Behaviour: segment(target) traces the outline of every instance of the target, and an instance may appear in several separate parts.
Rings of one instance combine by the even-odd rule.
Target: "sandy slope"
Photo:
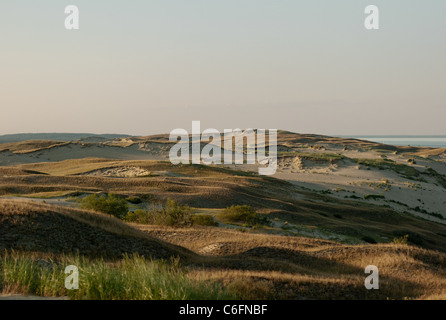
[[[373,167],[367,167],[348,160],[342,160],[333,164],[304,161],[300,166],[296,166],[294,160],[287,163],[279,163],[279,170],[274,176],[314,190],[323,191],[329,190],[331,195],[340,198],[355,196],[362,198],[366,195],[383,195],[386,199],[367,200],[371,202],[384,205],[389,205],[397,211],[406,211],[433,221],[444,222],[440,219],[415,211],[414,208],[418,207],[422,208],[428,212],[440,214],[446,218],[446,189],[433,179],[426,178],[426,182],[409,179],[391,170],[383,170]],[[432,168],[442,175],[446,174],[446,164],[442,162],[434,162],[428,159],[416,158],[416,164],[412,165],[407,162],[408,156],[386,154],[384,157],[397,163],[410,166],[422,172],[427,166]],[[350,158],[367,159],[383,159],[382,154],[372,151],[365,152],[351,151],[341,152],[339,153]]]
[[[168,153],[164,151],[158,146],[154,144],[151,149],[144,145],[134,144],[126,148],[101,144],[90,144],[72,143],[61,146],[29,153],[21,154],[8,151],[0,152],[0,165],[9,165],[29,163],[55,161],[59,161],[71,159],[81,159],[91,157],[98,157],[110,159],[129,160],[166,160]]]
[[[364,195],[381,195],[386,199],[367,199],[372,203],[389,206],[400,212],[408,212],[434,221],[446,222],[432,215],[441,215],[446,218],[446,188],[433,178],[424,176],[420,179],[410,179],[392,170],[384,170],[371,166],[360,165],[349,159],[391,160],[398,164],[411,167],[421,172],[431,168],[446,177],[446,154],[443,149],[416,148],[387,146],[360,140],[335,138],[311,135],[301,135],[285,132],[279,135],[279,150],[296,154],[301,153],[320,155],[327,154],[339,155],[348,158],[343,160],[329,161],[315,161],[295,156],[286,156],[278,161],[279,167],[274,177],[289,181],[300,186],[321,192],[326,192],[341,199],[358,197],[365,201]],[[168,160],[169,145],[165,134],[160,136],[115,140],[103,143],[88,143],[76,142],[26,153],[0,152],[0,165],[12,165],[28,163],[81,159],[89,157],[124,160]],[[140,168],[118,168],[97,170],[87,174],[114,177],[136,177],[152,174]],[[246,165],[229,165],[230,169],[257,171],[256,166]],[[430,158],[424,158],[405,153],[406,149],[419,155],[425,153]],[[416,163],[408,163],[409,158],[414,158]]]

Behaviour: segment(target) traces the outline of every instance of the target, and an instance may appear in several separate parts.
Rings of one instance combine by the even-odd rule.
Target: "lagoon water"
[[[371,141],[390,145],[409,146],[421,146],[425,147],[446,148],[446,136],[350,136],[350,138],[353,138]],[[347,137],[346,135],[342,137]]]

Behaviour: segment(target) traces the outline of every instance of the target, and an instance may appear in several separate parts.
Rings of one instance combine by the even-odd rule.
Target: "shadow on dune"
[[[146,235],[114,218],[86,211],[59,207],[56,213],[51,206],[29,202],[11,201],[1,201],[0,206],[0,249],[57,254],[68,253],[66,254],[77,253],[93,258],[101,258],[113,260],[122,258],[123,254],[137,253],[147,258],[160,259],[169,259],[173,257],[179,257],[187,261],[196,255],[184,248],[170,244]]]
[[[388,274],[380,274],[379,280],[380,286],[378,290],[366,290],[364,282],[367,275],[364,269],[334,260],[325,254],[318,255],[319,251],[311,252],[306,252],[294,250],[269,247],[256,247],[241,253],[210,259],[202,265],[207,268],[237,271],[237,270],[250,271],[254,274],[260,271],[260,275],[250,277],[270,283],[270,290],[277,293],[276,297],[271,294],[270,299],[389,299],[403,299],[407,297],[417,297],[427,290],[422,284],[410,281],[410,277],[404,279]],[[271,271],[279,273],[274,277],[262,277],[262,273],[266,275]],[[289,275],[282,278],[281,274]],[[244,278],[247,282],[250,276]]]

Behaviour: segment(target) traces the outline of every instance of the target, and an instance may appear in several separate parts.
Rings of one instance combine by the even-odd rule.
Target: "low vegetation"
[[[281,151],[278,153],[282,156],[297,156],[303,159],[308,160],[319,162],[328,162],[332,163],[336,161],[345,159],[346,157],[340,154],[332,153],[325,153],[317,152],[311,153],[307,152],[285,151]]]
[[[252,227],[257,227],[261,225],[266,225],[270,224],[270,220],[267,217],[257,214],[255,210],[251,206],[247,205],[233,205],[223,210],[223,212],[217,214],[217,217],[220,221],[228,223],[242,224],[243,226]]]
[[[213,215],[201,214],[199,215],[193,215],[192,218],[193,225],[208,226],[218,226],[218,222],[215,221]]]
[[[9,151],[13,153],[20,154],[32,153],[33,152],[49,149],[54,147],[61,146],[69,144],[69,142],[54,141],[48,140],[30,140],[26,141],[11,143],[0,143],[0,152]]]
[[[184,206],[180,204],[174,200],[169,198],[164,206],[160,207],[154,207],[150,210],[144,210],[138,209],[133,212],[128,212],[123,219],[129,222],[133,222],[141,224],[148,224],[168,226],[172,227],[175,226],[179,227],[182,226],[187,226],[192,224],[192,211],[190,207]]]
[[[383,195],[371,194],[367,194],[369,195],[364,195],[364,199],[369,200],[374,200],[385,199],[385,196]]]
[[[248,225],[255,225],[258,221],[257,213],[253,208],[247,205],[235,205],[228,207],[221,213],[217,214],[218,219],[224,222],[231,223],[240,223]]]
[[[404,233],[409,235],[408,244],[372,244],[350,245],[322,239],[243,232],[229,228],[181,228],[152,225],[129,225],[108,215],[77,209],[31,202],[2,200],[0,204],[0,247],[9,251],[0,251],[0,292],[55,296],[67,296],[73,299],[226,299],[232,298],[251,299],[426,299],[446,297],[446,258],[444,253],[433,250],[427,250],[413,245],[410,232],[419,233],[412,230],[402,228],[395,231],[394,238]],[[364,267],[370,264],[379,265],[380,277],[380,290],[364,290]],[[67,291],[64,286],[64,268],[68,265],[76,265],[80,272],[79,291]],[[342,211],[342,218],[337,221],[347,227],[351,217],[350,212]],[[151,259],[171,261],[171,257],[179,257],[181,264],[160,262]],[[419,230],[423,243],[429,243],[426,231]],[[371,238],[382,240],[373,233],[367,233]],[[64,250],[75,247],[79,254]],[[377,219],[382,220],[384,216],[378,215]],[[437,235],[437,242],[442,238]]]
[[[421,172],[416,169],[410,166],[403,164],[396,163],[395,161],[388,159],[353,159],[358,165],[363,165],[367,167],[374,167],[380,170],[391,170],[395,172],[408,179],[416,180],[421,181],[425,181],[421,177]]]
[[[150,160],[125,160],[90,158],[51,162],[52,143],[27,143],[4,147],[29,159],[43,162],[12,165],[17,156],[6,152],[4,159],[9,166],[0,168],[0,195],[22,199],[0,199],[0,292],[53,296],[67,296],[73,299],[409,299],[446,298],[446,225],[425,219],[427,214],[440,218],[441,209],[431,209],[424,191],[436,186],[446,186],[446,177],[439,163],[429,169],[429,160],[406,154],[417,149],[386,146],[380,151],[381,145],[365,141],[279,132],[279,155],[296,162],[289,165],[314,173],[334,174],[344,169],[368,169],[372,172],[358,171],[359,176],[367,175],[368,191],[351,192],[336,185],[324,184],[324,175],[320,175],[322,191],[310,190],[305,180],[292,183],[284,179],[260,176],[255,172],[238,171],[236,166],[174,165],[168,161]],[[169,142],[166,134],[150,142],[145,139],[109,142],[125,159],[129,157],[122,148],[134,143],[157,153],[157,160],[168,154]],[[379,266],[380,290],[364,290],[364,267],[371,264]],[[66,265],[77,265],[80,272],[80,290],[66,291],[64,284]],[[404,193],[401,176],[407,178],[407,187],[421,191],[415,197],[419,202],[409,206],[392,198],[395,193]],[[346,156],[368,149],[386,153],[371,156],[380,159],[351,159],[337,152],[352,150]],[[107,172],[135,167],[151,174],[137,177],[129,175],[117,176]],[[84,147],[94,147],[94,143],[66,144],[65,149]],[[69,196],[78,200],[84,209],[73,208],[73,201],[67,201]],[[110,148],[103,144],[96,155],[103,157]],[[395,212],[387,203],[398,204],[402,212]],[[386,201],[364,201],[364,197]],[[405,162],[407,156],[413,157],[416,161]],[[397,149],[399,157],[390,155]],[[426,209],[439,211],[430,214]]]
[[[170,262],[147,260],[139,255],[126,256],[120,261],[109,263],[99,259],[88,259],[84,257],[64,255],[59,257],[55,260],[37,259],[25,254],[14,252],[10,253],[4,252],[0,259],[0,292],[6,293],[11,292],[42,296],[67,296],[72,299],[115,300],[148,300],[219,299],[232,299],[236,297],[216,283],[195,280],[188,278],[185,270],[178,263],[177,259]],[[66,290],[65,285],[65,266],[74,265],[79,269],[79,285],[77,290]]]
[[[123,218],[127,213],[128,209],[128,205],[126,200],[118,197],[114,194],[102,195],[93,194],[81,199],[80,198],[81,207],[85,209],[89,209],[112,215],[118,218]]]
[[[439,173],[435,170],[431,168],[429,168],[426,170],[426,174],[431,177],[435,178],[438,183],[444,188],[446,189],[446,176]]]
[[[403,245],[407,245],[409,236],[407,235],[403,235],[405,236],[398,237],[393,239],[393,243]]]
[[[422,245],[423,243],[423,237],[419,234],[415,232],[407,230],[397,230],[393,232],[394,235],[398,237],[398,239],[403,239],[403,242],[406,243],[409,241],[411,243],[417,245]],[[401,242],[397,242],[395,243],[399,243]]]

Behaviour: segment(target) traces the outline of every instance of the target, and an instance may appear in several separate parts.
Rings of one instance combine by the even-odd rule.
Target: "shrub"
[[[150,224],[152,221],[151,216],[147,210],[144,210],[138,209],[134,211],[129,211],[125,217],[124,220],[130,222],[134,222],[140,224]]]
[[[128,210],[128,206],[126,200],[120,198],[113,194],[105,195],[100,196],[96,194],[92,194],[80,200],[82,208],[90,209],[112,215],[119,218],[123,218],[126,214]]]
[[[161,217],[163,217],[165,224],[170,226],[179,225],[191,225],[191,211],[190,207],[181,205],[174,200],[169,198],[167,201],[166,205],[161,211]]]
[[[225,222],[234,222],[243,223],[249,225],[254,225],[258,222],[258,218],[255,210],[251,207],[247,205],[234,205],[230,207],[227,207],[223,212],[218,214],[219,219]]]
[[[192,217],[192,221],[194,225],[209,226],[218,226],[218,223],[214,220],[213,216],[209,215],[193,215]]]
[[[416,245],[421,245],[423,242],[422,236],[419,234],[411,231],[405,230],[396,230],[398,231],[394,231],[393,234],[394,235],[398,237],[406,237],[406,240]]]
[[[377,200],[380,199],[385,199],[385,196],[381,195],[369,194],[370,195],[366,195],[365,194],[364,199],[368,200],[369,199]]]
[[[124,220],[137,223],[144,224],[151,224],[169,226],[182,226],[191,225],[192,223],[191,211],[190,207],[181,205],[172,199],[169,198],[167,201],[165,206],[161,208],[154,207],[150,211],[137,209],[133,212],[128,212],[124,219]]]
[[[404,236],[396,238],[393,239],[393,243],[398,244],[408,245],[407,244],[409,235],[408,237],[408,235],[404,235]]]

